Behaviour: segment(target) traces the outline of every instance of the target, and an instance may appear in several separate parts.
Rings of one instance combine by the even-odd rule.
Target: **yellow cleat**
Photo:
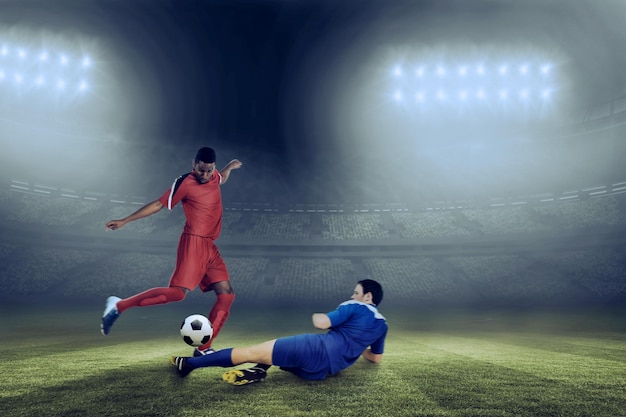
[[[265,369],[258,368],[253,367],[246,369],[237,369],[228,371],[223,374],[222,379],[226,382],[230,384],[239,386],[264,381],[267,374]]]

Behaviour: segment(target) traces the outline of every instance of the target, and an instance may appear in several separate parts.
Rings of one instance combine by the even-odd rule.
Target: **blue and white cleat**
[[[121,300],[121,298],[115,296],[111,296],[107,298],[105,309],[102,318],[101,331],[103,335],[108,335],[112,326],[117,319],[120,315],[120,314],[116,307],[117,302]]]
[[[207,355],[211,354],[215,352],[215,350],[211,348],[209,348],[205,350],[201,350],[197,348],[195,348],[193,352],[193,356],[196,357],[204,356]]]

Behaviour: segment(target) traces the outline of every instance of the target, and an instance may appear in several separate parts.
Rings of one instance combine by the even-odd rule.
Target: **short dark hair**
[[[365,279],[358,282],[362,287],[364,295],[368,293],[372,293],[372,301],[375,305],[379,305],[383,298],[383,290],[381,284],[374,280],[370,279]]]
[[[195,157],[195,162],[214,163],[216,162],[216,154],[214,150],[212,148],[208,147],[203,147],[198,150]]]

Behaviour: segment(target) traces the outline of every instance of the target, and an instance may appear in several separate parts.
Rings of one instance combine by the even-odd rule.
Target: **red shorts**
[[[228,271],[219,251],[213,240],[209,238],[183,233],[180,238],[178,248],[176,266],[169,283],[169,287],[182,287],[193,291],[198,285],[203,292],[209,291],[211,284],[229,279]]]

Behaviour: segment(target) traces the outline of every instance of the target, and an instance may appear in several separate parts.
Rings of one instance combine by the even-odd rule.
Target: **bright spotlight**
[[[552,74],[556,69],[550,58],[542,57],[538,59],[531,57],[512,60],[510,56],[488,57],[481,55],[474,61],[468,60],[466,55],[447,61],[436,56],[436,62],[420,55],[415,62],[396,60],[388,70],[389,76],[395,84],[386,89],[389,101],[402,102],[403,107],[412,105],[420,108],[420,114],[427,117],[428,108],[422,106],[422,103],[435,104],[432,111],[446,111],[462,109],[460,114],[464,115],[475,110],[491,112],[497,109],[490,104],[497,102],[509,112],[515,112],[516,106],[523,107],[525,111],[544,111],[548,99],[553,100],[559,91],[554,81],[546,76],[555,76],[559,74]]]
[[[5,39],[0,38],[0,79],[3,89],[13,88],[17,91],[29,86],[29,92],[45,95],[49,92],[57,93],[53,96],[58,96],[61,91],[88,92],[93,89],[91,76],[89,68],[95,64],[94,57],[89,50],[57,49],[47,41],[40,46],[32,47],[30,39],[9,42]],[[10,99],[25,100],[31,100],[30,94],[26,95],[21,90],[20,94]],[[0,91],[0,95],[4,98],[6,91]]]

